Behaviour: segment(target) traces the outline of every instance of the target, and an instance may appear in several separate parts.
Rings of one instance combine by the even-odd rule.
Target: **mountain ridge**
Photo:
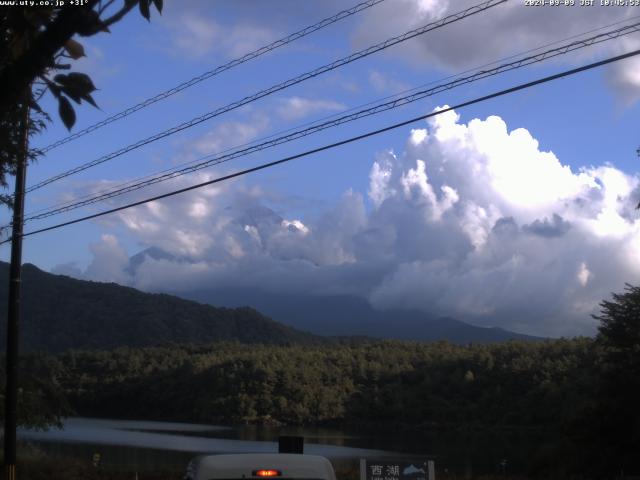
[[[241,343],[286,344],[294,343],[309,344],[325,343],[331,340],[286,326],[248,307],[238,309],[218,308],[162,293],[148,293],[113,283],[92,282],[46,272],[31,264],[23,264],[22,288],[21,350],[57,352],[69,349],[110,349],[122,346],[154,346],[181,343],[205,344],[220,341],[237,341]],[[7,312],[8,264],[0,261],[0,310]],[[6,314],[0,317],[0,341],[4,347],[6,339]]]
[[[366,299],[352,295],[305,295],[269,293],[265,290],[248,287],[223,287],[212,289],[202,289],[187,291],[164,291],[173,295],[206,304],[233,308],[249,306],[284,324],[319,335],[425,341],[445,340],[461,344],[478,342],[483,343],[499,342],[512,340],[541,341],[546,338],[513,332],[499,327],[482,327],[449,317],[434,317],[416,310],[405,309],[375,310]],[[157,247],[150,247],[130,257],[128,270],[133,276],[146,260],[189,261],[185,258],[179,258]]]
[[[501,342],[511,340],[543,340],[501,329],[480,327],[450,318],[430,318],[423,313],[412,311],[376,311],[362,298],[351,296],[276,295],[255,290],[224,288],[187,292],[148,293],[113,283],[101,283],[48,273],[29,263],[23,265],[23,285],[21,335],[21,351],[57,352],[69,349],[109,349],[125,346],[135,347],[168,345],[181,343],[204,344],[220,341],[235,341],[241,343],[289,344],[322,344],[340,342],[358,342],[391,339],[431,342],[443,340],[461,344]],[[0,310],[7,311],[8,264],[0,261]],[[0,316],[0,341],[4,347],[6,335],[6,315]],[[146,260],[144,254],[135,257],[134,269]],[[153,251],[154,258],[166,257],[161,251]]]
[[[214,289],[204,289],[163,291],[172,295],[201,303],[232,308],[249,306],[286,325],[322,336],[359,337],[368,337],[384,339],[411,340],[430,342],[444,340],[459,344],[500,342],[511,340],[540,341],[546,338],[513,332],[499,327],[483,327],[449,317],[437,317],[411,309],[375,310],[366,299],[353,295],[278,294],[252,287],[219,287]],[[130,257],[127,272],[134,276],[147,259],[152,261],[165,260],[176,262],[189,262],[188,258],[180,258],[158,247],[150,247]]]
[[[363,298],[347,295],[316,296],[310,295],[280,295],[256,289],[238,288],[223,288],[182,292],[172,292],[173,295],[204,303],[234,307],[249,305],[284,324],[319,335],[340,336],[364,336],[373,338],[422,341],[429,342],[444,340],[459,344],[500,342],[512,340],[541,341],[546,338],[517,333],[498,327],[483,327],[474,325],[449,317],[432,317],[422,312],[406,309],[376,310]],[[298,312],[305,312],[303,317]]]

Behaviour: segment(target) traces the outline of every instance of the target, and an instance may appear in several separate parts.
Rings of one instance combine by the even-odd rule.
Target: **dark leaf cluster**
[[[13,175],[23,149],[21,132],[25,125],[23,118],[25,104],[30,108],[29,133],[30,137],[43,130],[51,119],[38,103],[46,92],[51,92],[58,102],[58,114],[69,131],[76,122],[76,112],[70,100],[78,104],[84,101],[96,107],[92,94],[96,89],[91,80],[86,74],[75,72],[64,74],[58,72],[70,70],[72,65],[65,60],[76,60],[86,55],[84,47],[74,36],[87,37],[103,32],[109,32],[109,27],[120,20],[137,5],[145,18],[150,19],[149,9],[151,2],[160,13],[163,0],[122,0],[119,6],[115,0],[89,0],[81,7],[70,5],[56,6],[4,7],[0,9],[0,108],[0,187],[7,187],[7,175]],[[12,208],[12,197],[7,194],[0,194],[0,202]],[[32,161],[39,156],[39,151],[31,150],[28,154],[28,161]]]
[[[83,100],[98,108],[91,94],[97,89],[88,75],[81,73],[73,72],[68,74],[58,74],[53,77],[53,80],[46,79],[46,82],[52,94],[58,99],[59,105],[59,115],[66,127],[70,130],[75,123],[76,119],[76,114],[69,100],[72,99],[75,103],[80,104]]]

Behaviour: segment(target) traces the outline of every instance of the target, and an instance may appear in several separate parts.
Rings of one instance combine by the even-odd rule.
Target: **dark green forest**
[[[311,346],[307,345],[278,346],[218,343],[207,346],[178,346],[134,349],[125,347],[109,351],[70,351],[54,356],[32,355],[25,357],[23,371],[40,383],[23,386],[30,403],[22,403],[23,421],[32,422],[44,411],[50,412],[47,420],[66,414],[118,418],[174,420],[226,424],[252,423],[296,425],[372,426],[411,430],[474,431],[521,428],[543,430],[564,445],[568,441],[579,450],[609,448],[617,455],[624,451],[618,441],[628,437],[619,431],[608,432],[615,442],[599,442],[600,426],[611,424],[591,420],[614,417],[602,398],[600,379],[606,348],[593,339],[581,338],[533,343],[512,342],[503,344],[458,346],[444,342],[429,344],[401,342],[380,342],[356,345]],[[627,392],[636,420],[638,414],[631,402],[639,393]],[[616,457],[589,456],[592,461],[609,460]],[[629,425],[634,416],[622,419]],[[557,453],[565,462],[567,453]]]
[[[39,351],[58,352],[70,349],[110,349],[125,345],[137,347],[183,343],[208,343],[222,341],[238,341],[244,343],[288,344],[327,343],[328,339],[297,330],[277,322],[250,308],[218,308],[163,294],[150,294],[112,283],[101,283],[74,279],[69,277],[50,274],[26,263],[23,267],[22,316],[20,338],[22,352]],[[0,311],[7,312],[8,264],[0,261]],[[0,318],[0,348],[4,348],[6,341],[6,316]]]
[[[411,425],[518,426],[556,426],[559,418],[568,424],[588,407],[595,359],[593,340],[577,339],[533,343],[457,346],[448,343],[422,344],[390,341],[351,346],[277,346],[222,343],[204,347],[184,346],[139,349],[125,348],[102,352],[76,351],[66,352],[52,359],[56,366],[56,378],[73,408],[81,415],[126,418],[164,419],[219,423],[251,423],[298,424],[380,422]]]
[[[451,432],[520,429],[543,432],[558,442],[549,445],[551,461],[582,471],[602,472],[638,470],[637,448],[640,439],[640,288],[628,286],[625,292],[601,303],[600,325],[597,337],[525,342],[456,345],[446,342],[427,343],[357,339],[328,340],[305,334],[289,330],[253,311],[266,331],[238,317],[238,311],[202,306],[185,301],[185,308],[201,307],[209,333],[212,311],[219,315],[215,322],[230,321],[225,330],[235,341],[220,341],[207,344],[168,344],[169,330],[157,346],[131,346],[97,350],[75,349],[45,354],[31,353],[22,357],[19,418],[22,424],[41,426],[56,424],[62,417],[72,415],[232,424],[353,426]],[[186,318],[187,313],[170,310],[163,318]],[[164,296],[146,296],[156,299],[160,310]],[[124,289],[133,297],[140,292]],[[73,339],[73,332],[59,332]],[[105,327],[109,335],[118,330]],[[277,331],[287,335],[271,337]],[[90,282],[77,282],[81,288]],[[213,338],[229,338],[226,334]]]
[[[562,442],[569,438],[574,446],[593,446],[591,417],[598,408],[599,388],[596,381],[604,348],[592,339],[580,338],[536,343],[514,342],[500,344],[459,346],[444,342],[429,344],[386,342],[318,346],[300,345],[283,346],[218,343],[207,346],[181,346],[146,348],[120,348],[110,351],[70,351],[54,356],[29,356],[33,364],[46,366],[52,384],[67,403],[67,411],[77,415],[120,418],[176,420],[222,424],[256,423],[283,425],[371,426],[410,430],[473,431],[522,428],[543,431]]]
[[[485,431],[505,429],[539,430],[558,441],[557,461],[570,462],[572,468],[606,469],[633,461],[633,445],[624,447],[639,413],[633,406],[616,431],[606,386],[598,380],[606,369],[607,347],[602,341],[586,338],[529,343],[523,342],[459,346],[444,342],[426,344],[392,341],[324,346],[295,345],[285,346],[218,343],[207,346],[177,346],[134,349],[125,347],[109,351],[70,351],[54,356],[28,356],[32,364],[46,365],[50,383],[63,401],[58,406],[75,415],[120,418],[170,420],[223,424],[316,425],[388,428],[398,430]],[[611,450],[610,456],[591,455],[604,449]],[[604,424],[614,429],[602,438]],[[638,392],[628,391],[629,398],[638,400]]]

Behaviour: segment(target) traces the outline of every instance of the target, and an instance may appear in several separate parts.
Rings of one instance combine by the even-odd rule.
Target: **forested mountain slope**
[[[20,336],[22,351],[62,351],[70,348],[93,349],[109,349],[120,346],[148,346],[187,343],[201,344],[219,341],[237,341],[243,343],[285,344],[292,343],[324,343],[325,339],[281,324],[250,308],[218,308],[164,294],[151,294],[115,284],[91,282],[45,272],[30,264],[24,264],[23,271],[22,318]],[[0,346],[5,346],[8,276],[8,264],[0,261]]]

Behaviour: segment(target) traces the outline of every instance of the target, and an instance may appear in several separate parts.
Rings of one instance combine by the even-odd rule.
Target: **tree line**
[[[174,420],[219,423],[258,423],[296,425],[382,421],[388,424],[479,427],[500,426],[556,427],[559,419],[568,424],[588,407],[596,359],[593,339],[579,338],[536,343],[512,342],[502,344],[457,346],[446,342],[427,344],[394,341],[374,342],[357,345],[299,346],[248,345],[236,343],[219,343],[208,346],[179,346],[136,349],[125,347],[109,351],[69,351],[50,359],[56,379],[73,409],[82,415]]]
[[[204,346],[184,345],[137,348],[125,347],[101,351],[71,350],[55,355],[30,355],[23,358],[22,421],[26,424],[47,425],[69,414],[106,417],[184,421],[223,424],[256,423],[274,425],[372,425],[419,429],[461,429],[522,428],[546,430],[559,439],[568,440],[582,454],[583,468],[637,467],[636,450],[640,435],[640,288],[628,286],[626,291],[603,303],[598,337],[526,342],[456,345],[447,342],[357,341],[338,344],[273,345],[220,342]]]

